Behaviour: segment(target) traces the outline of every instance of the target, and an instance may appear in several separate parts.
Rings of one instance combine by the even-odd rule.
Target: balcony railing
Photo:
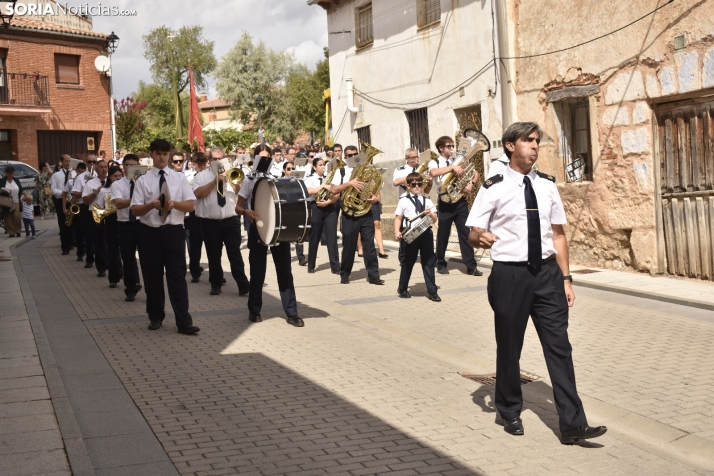
[[[31,73],[3,72],[0,75],[0,105],[31,106],[42,107],[46,107],[50,105],[49,98],[49,77]]]

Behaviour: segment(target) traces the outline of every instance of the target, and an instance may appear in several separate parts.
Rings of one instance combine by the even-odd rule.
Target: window
[[[369,45],[373,43],[374,36],[373,35],[373,27],[372,4],[371,2],[356,9],[356,15],[357,19],[356,24],[356,45],[358,49]]]
[[[61,84],[80,84],[79,69],[79,61],[80,57],[75,55],[55,54],[56,83]]]
[[[558,101],[553,103],[560,127],[559,134],[559,154],[564,160],[565,174],[567,182],[588,181],[592,180],[592,155],[590,137],[589,102],[588,97]]]
[[[0,177],[5,177],[5,170],[8,166],[12,166],[15,170],[14,174],[14,178],[19,179],[31,178],[35,177],[38,173],[35,169],[29,166],[23,164],[13,163],[8,164],[3,164],[0,168]]]
[[[364,142],[371,145],[371,135],[370,126],[366,126],[356,129],[356,130],[358,137],[359,142]]]
[[[417,8],[417,28],[421,28],[436,22],[440,20],[441,12],[441,4],[440,0],[418,0]]]
[[[420,152],[427,150],[430,146],[427,108],[422,108],[405,112],[409,126],[410,136],[410,147],[416,148]]]

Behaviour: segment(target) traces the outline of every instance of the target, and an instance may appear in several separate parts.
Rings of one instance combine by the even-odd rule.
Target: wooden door
[[[658,119],[660,146],[661,190],[664,238],[666,249],[667,272],[671,274],[714,280],[714,100],[710,97],[690,100],[658,107]]]
[[[47,162],[52,166],[59,162],[62,154],[68,154],[72,157],[83,161],[87,155],[92,154],[99,155],[99,150],[96,150],[98,142],[98,133],[91,131],[38,131],[38,153],[39,163]],[[88,145],[93,145],[94,150],[89,150]],[[94,142],[86,140],[91,137]]]

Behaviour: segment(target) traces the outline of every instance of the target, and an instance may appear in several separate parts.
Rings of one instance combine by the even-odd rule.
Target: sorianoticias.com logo
[[[16,2],[18,3],[5,3],[4,15],[26,16],[63,15],[94,16],[136,16],[136,10],[124,10],[116,6],[109,6],[99,3],[95,5],[91,5],[87,3],[80,5],[71,5],[56,3],[49,3],[41,4]]]

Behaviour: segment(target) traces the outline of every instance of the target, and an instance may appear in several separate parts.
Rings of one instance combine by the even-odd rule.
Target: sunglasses
[[[456,147],[452,144],[448,145],[445,146],[445,147],[450,149],[454,149]]]
[[[419,157],[417,156],[410,156],[406,158],[412,160],[416,159],[419,159]]]
[[[413,188],[420,187],[424,186],[423,185],[423,182],[414,182],[409,184],[409,186]]]
[[[86,163],[91,164],[95,164],[98,162],[96,161],[86,161]]]
[[[182,164],[183,162],[183,160],[175,160],[171,162],[173,162],[173,164]]]
[[[345,156],[348,158],[354,157],[358,155],[358,153],[353,153],[355,154],[346,154]]]
[[[291,168],[288,168],[290,167],[286,168],[286,171],[291,171],[295,169]]]
[[[315,155],[308,155],[308,158],[315,158]]]

